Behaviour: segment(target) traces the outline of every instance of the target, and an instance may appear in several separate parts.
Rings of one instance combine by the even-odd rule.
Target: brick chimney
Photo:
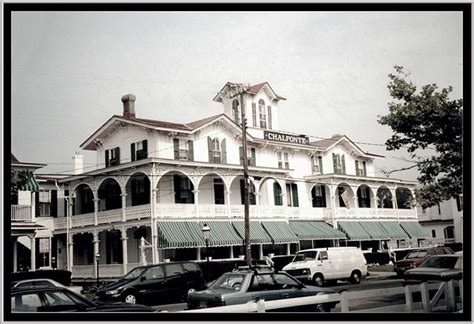
[[[75,152],[75,153],[72,159],[73,159],[74,163],[74,173],[75,175],[84,173],[83,172],[83,155],[82,155],[77,152]]]
[[[123,116],[127,118],[135,118],[135,108],[134,103],[136,99],[135,95],[131,94],[127,94],[123,96],[122,96],[121,100],[123,103]]]

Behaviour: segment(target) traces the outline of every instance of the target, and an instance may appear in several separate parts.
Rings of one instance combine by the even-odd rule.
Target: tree
[[[448,95],[453,91],[451,86],[439,90],[436,84],[424,85],[418,93],[416,86],[406,78],[410,75],[404,71],[402,66],[395,66],[395,74],[389,74],[390,81],[388,87],[390,95],[393,99],[388,105],[390,113],[385,116],[378,116],[378,123],[391,127],[394,133],[385,143],[387,150],[399,150],[406,147],[412,163],[409,167],[385,172],[387,176],[395,172],[417,167],[420,174],[418,180],[422,186],[415,192],[418,202],[425,208],[462,194],[463,184],[463,130],[462,126],[463,112],[463,99],[451,100]]]

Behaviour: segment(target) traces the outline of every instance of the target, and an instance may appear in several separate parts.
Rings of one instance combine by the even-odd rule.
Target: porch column
[[[94,205],[94,225],[98,225],[98,219],[99,203],[100,199],[96,198],[93,199]]]
[[[128,258],[128,243],[127,245],[128,240],[127,233],[127,229],[125,228],[121,230],[122,250],[123,270],[123,272],[124,276],[127,272]]]
[[[47,239],[49,239],[48,245],[49,247],[49,251],[48,256],[49,254],[49,258],[48,262],[49,260],[48,266],[52,268],[52,236],[51,236]]]
[[[398,210],[398,206],[396,196],[396,189],[389,189],[392,195],[392,203],[393,209],[395,213],[397,221],[399,224]]]
[[[231,192],[230,190],[226,190],[225,194],[226,194],[225,202],[227,205],[227,215],[228,217],[232,217],[231,212]]]
[[[353,186],[350,187],[353,192],[354,195],[353,200],[353,208],[351,205],[351,208],[357,209],[359,208],[358,203],[358,198],[357,191],[358,187],[351,187]]]
[[[151,239],[152,259],[152,263],[155,264],[159,262],[160,262],[160,255],[158,252],[158,238],[156,224],[156,218],[157,218],[155,205],[156,206],[157,205],[157,201],[156,201],[159,189],[155,188],[153,185],[154,181],[152,181],[150,185],[151,185],[151,199],[150,203],[151,211]]]
[[[233,247],[234,246],[230,246],[230,258],[233,259],[234,258]]]
[[[74,265],[73,258],[73,248],[74,244],[73,242],[72,235],[70,235],[70,240],[68,243],[68,270],[72,272],[72,269]]]
[[[256,193],[255,194],[255,207],[257,211],[257,217],[261,217],[260,208],[260,192]]]
[[[99,236],[99,232],[95,231],[93,233],[93,242],[94,246],[93,247],[94,253],[93,257],[94,267],[94,277],[97,278],[97,260],[96,256],[99,252],[99,242],[100,244]]]
[[[291,247],[290,243],[287,244],[286,255],[290,255],[291,253]]]
[[[16,236],[13,240],[13,272],[17,272],[18,270],[18,244]]]
[[[259,247],[259,260],[262,260],[263,258],[263,244],[260,244]]]
[[[126,199],[127,195],[126,193],[123,193],[119,195],[122,197],[122,222],[126,222]]]
[[[201,191],[196,189],[192,191],[194,195],[194,199],[195,217],[199,217],[199,191]]]
[[[201,260],[201,248],[199,247],[197,247],[196,256],[196,260],[199,261]]]
[[[329,191],[330,206],[331,210],[332,222],[333,228],[337,229],[337,213],[336,196],[335,192],[337,188],[337,186],[333,185],[328,185]]]
[[[31,243],[31,264],[30,269],[31,271],[35,271],[36,269],[36,239],[34,235],[33,236],[29,236]]]
[[[35,222],[36,220],[36,205],[35,192],[31,192],[31,218],[32,222]]]

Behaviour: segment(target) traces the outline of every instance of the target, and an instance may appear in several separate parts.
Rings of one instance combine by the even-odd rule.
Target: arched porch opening
[[[343,207],[354,208],[354,193],[352,189],[349,185],[345,183],[342,183],[337,186],[336,193],[336,202],[335,202],[337,207]]]
[[[398,209],[410,209],[412,208],[413,198],[411,190],[405,187],[400,187],[396,189],[396,195],[397,205]]]
[[[195,188],[193,183],[189,177],[185,174],[181,172],[177,171],[170,171],[162,175],[157,185],[158,190],[159,189],[157,197],[157,202],[162,203],[190,204],[194,204],[195,202],[194,192]]]
[[[126,185],[126,191],[127,195],[126,200],[126,206],[134,206],[141,205],[150,204],[150,181],[148,177],[143,173],[139,172],[132,175],[128,181]]]
[[[373,200],[374,196],[372,191],[369,186],[363,184],[358,187],[357,192],[358,207],[361,208],[371,208],[371,201]]]
[[[326,208],[327,206],[327,202],[329,202],[330,198],[330,193],[329,188],[327,185],[321,184],[316,184],[312,187],[311,191],[312,207],[319,208]]]
[[[231,204],[235,204],[236,205],[240,204],[244,204],[244,177],[242,176],[237,176],[232,182],[230,187],[230,191],[234,194],[231,195]],[[249,179],[250,184],[249,187],[249,205],[255,205],[256,203],[256,188],[254,184],[250,178]],[[235,194],[238,193],[240,194]]]
[[[227,189],[224,180],[216,173],[211,173],[205,175],[201,180],[198,185],[199,197],[199,204],[211,204],[222,205],[226,203],[225,198],[225,193]]]
[[[79,233],[73,235],[73,265],[89,265],[94,263],[93,233]]]
[[[391,191],[390,191],[387,187],[383,186],[377,189],[377,207],[380,208],[384,209],[384,208],[388,209],[392,209],[393,207],[393,200]]]
[[[260,183],[259,192],[258,190],[259,196],[259,204],[263,206],[283,206],[283,191],[281,186],[276,179],[267,177]]]
[[[74,192],[73,213],[74,215],[85,214],[94,212],[94,195],[90,187],[86,184],[82,184],[75,188]]]
[[[122,208],[121,190],[120,186],[116,180],[111,178],[108,178],[103,181],[100,186],[98,191],[99,205],[99,211],[102,211]]]

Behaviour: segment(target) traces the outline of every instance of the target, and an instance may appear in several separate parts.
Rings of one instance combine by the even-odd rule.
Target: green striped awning
[[[261,224],[269,234],[275,244],[282,243],[298,243],[298,238],[294,232],[291,229],[287,222],[281,221],[263,221]]]
[[[18,185],[18,190],[23,191],[32,191],[36,192],[39,191],[39,186],[34,176],[32,175],[24,179],[24,181]]]
[[[330,225],[322,221],[290,221],[289,225],[291,229],[297,236],[299,240],[324,240],[341,239],[345,239],[346,235],[334,228]]]
[[[164,221],[158,223],[157,227],[158,231],[158,248],[188,248],[205,247],[205,242],[202,233],[201,228],[197,222],[181,221],[182,222],[174,221]]]
[[[232,225],[230,221],[207,221],[209,222],[199,222],[201,229],[205,223],[209,226],[210,230],[210,237],[209,242],[210,246],[224,246],[243,245],[243,238],[239,236]]]
[[[250,221],[250,244],[272,244],[272,240],[265,230],[262,226],[260,222],[256,221]],[[243,238],[245,237],[245,227],[243,221],[232,221],[232,224],[239,235]]]
[[[343,232],[347,234],[348,240],[372,240],[372,238],[370,234],[365,230],[364,229],[360,223],[356,221],[340,221],[336,224],[338,224],[338,228]]]
[[[390,236],[391,239],[409,239],[408,235],[399,224],[395,221],[381,221],[383,222],[379,222],[380,224]]]
[[[372,238],[378,240],[387,240],[391,238],[391,236],[385,231],[384,227],[382,227],[380,223],[375,221],[361,221],[360,224],[367,233],[369,233]]]
[[[411,238],[429,238],[430,236],[424,228],[417,222],[413,221],[408,221],[410,222],[400,222],[400,226],[405,230],[410,237]]]

